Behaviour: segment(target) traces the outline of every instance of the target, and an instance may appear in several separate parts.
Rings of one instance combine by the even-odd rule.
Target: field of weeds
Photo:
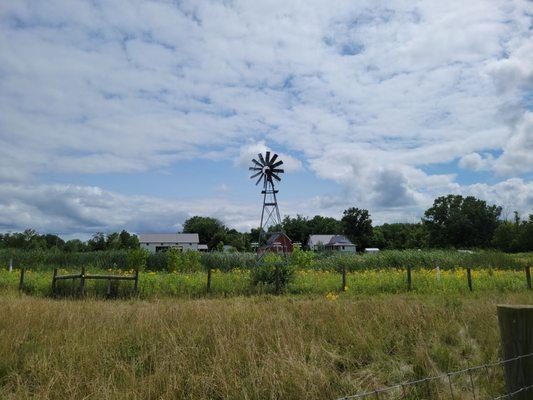
[[[211,288],[207,292],[207,273],[202,271],[194,272],[163,272],[149,271],[140,273],[138,297],[146,299],[164,297],[175,297],[188,298],[242,296],[260,295],[274,292],[274,285],[253,285],[250,270],[235,269],[228,272],[213,270],[211,276]],[[318,270],[296,269],[293,278],[283,290],[284,294],[303,296],[324,296],[341,292],[339,296],[349,298],[364,295],[371,295],[391,293],[404,293],[409,290],[406,269],[372,269],[348,272],[346,276],[346,287],[342,292],[342,274],[334,270]],[[425,294],[437,293],[464,294],[469,292],[466,268],[444,270],[436,269],[413,269],[411,275],[412,284],[411,292]],[[474,292],[517,292],[528,288],[524,270],[486,268],[488,269],[472,269],[472,287]],[[51,292],[52,271],[26,270],[23,291],[28,294],[39,296],[49,296]],[[6,269],[0,269],[0,292],[17,292],[20,274],[18,270],[10,272]],[[91,296],[105,295],[107,291],[107,281],[86,281],[86,293]],[[79,280],[58,282],[58,293],[64,295],[76,295],[79,285]],[[117,288],[118,297],[133,296],[133,286],[131,282],[120,282]],[[93,270],[94,273],[130,274],[134,271],[105,271]],[[60,270],[61,274],[75,271]]]
[[[261,296],[249,298],[145,301],[60,300],[5,294],[0,297],[0,399],[206,399],[332,399],[381,386],[441,373],[500,359],[499,337],[495,304],[500,303],[532,303],[533,293],[524,291],[520,293],[479,293],[475,296],[403,294],[375,296],[364,299],[296,299],[286,296]],[[500,370],[474,375],[478,398],[499,393],[504,389]],[[448,399],[447,387],[433,387],[430,392],[432,399]],[[459,378],[452,382],[456,391],[470,383]],[[462,399],[474,398],[465,392]]]

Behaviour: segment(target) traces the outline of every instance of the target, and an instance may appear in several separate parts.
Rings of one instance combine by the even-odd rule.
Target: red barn
[[[260,254],[267,252],[271,252],[275,253],[284,254],[292,253],[293,249],[293,244],[290,238],[286,234],[282,232],[278,232],[271,235],[266,245],[262,247],[259,251]]]

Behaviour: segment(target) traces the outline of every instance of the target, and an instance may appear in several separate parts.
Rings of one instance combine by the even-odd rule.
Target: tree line
[[[374,227],[368,210],[353,207],[345,210],[339,219],[317,215],[311,218],[299,215],[284,217],[281,226],[271,227],[273,231],[283,229],[294,242],[299,242],[305,248],[310,234],[342,234],[356,244],[358,251],[370,247],[377,247],[381,249],[446,248],[492,248],[508,252],[520,252],[533,251],[533,213],[524,220],[516,211],[512,221],[501,220],[502,207],[488,204],[484,201],[471,196],[452,195],[435,198],[433,205],[426,210],[420,222],[414,223],[387,223]],[[78,239],[64,240],[57,235],[49,234],[40,235],[36,231],[29,229],[21,233],[0,234],[0,248],[41,249],[56,249],[67,252],[81,252],[107,250],[134,249],[140,247],[137,236],[126,231],[107,234],[97,233],[85,243]],[[222,250],[225,244],[237,251],[250,251],[259,238],[259,229],[253,229],[249,232],[242,232],[226,227],[220,220],[210,217],[194,216],[184,221],[183,233],[198,233],[200,242],[208,245],[210,250]]]

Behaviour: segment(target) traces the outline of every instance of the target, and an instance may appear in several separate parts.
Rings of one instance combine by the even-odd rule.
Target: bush
[[[263,257],[262,261],[255,267],[251,270],[251,279],[253,284],[257,285],[261,284],[271,286],[276,284],[278,278],[277,273],[277,269],[279,272],[279,278],[280,288],[284,288],[294,279],[295,268],[288,263],[279,255],[273,253],[269,253]]]
[[[140,249],[133,250],[127,250],[126,261],[127,268],[143,271],[146,267],[147,261],[149,254],[146,250]]]
[[[173,272],[193,272],[198,271],[202,269],[201,258],[201,254],[197,252],[193,251],[187,251],[183,252],[174,248],[172,248],[166,251],[167,266],[167,270]]]

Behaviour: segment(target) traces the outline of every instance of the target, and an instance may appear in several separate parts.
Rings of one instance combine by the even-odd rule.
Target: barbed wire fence
[[[505,369],[516,371],[522,368],[522,364],[528,359],[533,363],[533,353],[531,353],[500,361],[476,366],[452,372],[402,383],[353,395],[347,395],[337,400],[365,400],[369,399],[376,400],[475,400],[533,399],[533,385],[526,385],[512,391],[506,391],[504,380]]]

